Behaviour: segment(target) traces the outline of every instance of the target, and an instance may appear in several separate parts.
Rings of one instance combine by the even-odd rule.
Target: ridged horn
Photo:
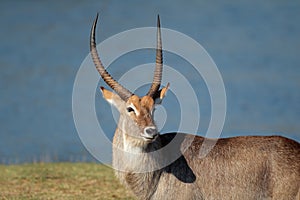
[[[158,14],[157,21],[157,36],[156,55],[156,66],[153,79],[152,84],[147,94],[147,95],[153,97],[151,98],[155,98],[157,96],[156,92],[157,93],[160,87],[162,76],[163,61],[162,52],[162,42],[161,37],[160,22],[160,18]]]
[[[103,65],[99,57],[96,47],[95,34],[96,26],[98,19],[98,12],[97,15],[93,23],[93,25],[91,29],[90,38],[90,48],[91,56],[96,68],[104,81],[106,82],[108,86],[109,86],[125,101],[127,101],[129,97],[130,97],[134,94],[125,88],[115,80],[113,78],[106,70]]]

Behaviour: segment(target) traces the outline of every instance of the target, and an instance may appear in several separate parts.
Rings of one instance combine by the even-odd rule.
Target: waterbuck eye
[[[134,112],[134,109],[131,107],[127,107],[127,112]]]

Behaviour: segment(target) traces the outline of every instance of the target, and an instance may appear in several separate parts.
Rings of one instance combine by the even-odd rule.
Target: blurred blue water
[[[92,159],[79,140],[72,118],[72,89],[77,70],[89,51],[88,45],[90,26],[96,12],[100,12],[101,22],[101,30],[98,34],[98,42],[127,29],[155,25],[156,14],[160,14],[163,27],[170,28],[187,34],[204,46],[216,63],[223,77],[228,99],[227,116],[223,133],[224,137],[237,135],[260,134],[280,134],[300,141],[300,55],[300,1],[216,1],[212,3],[205,1],[150,1],[146,2],[134,1],[61,1],[29,1],[1,1],[0,14],[0,87],[1,91],[0,102],[0,163],[28,162],[35,161],[75,161]],[[188,77],[195,88],[201,101],[200,105],[204,128],[199,128],[200,132],[204,131],[209,120],[210,102],[205,86],[190,67],[182,68],[189,63],[169,53],[164,54],[165,63],[180,71]],[[135,65],[153,61],[154,52],[135,52],[122,57],[111,65],[111,73],[119,77],[119,64],[124,65],[126,70]],[[115,124],[109,123],[112,117],[103,117],[109,109],[98,92],[95,98],[100,103],[96,107],[102,123],[107,124],[107,132],[113,132]],[[167,131],[177,127],[176,114],[172,114],[175,121],[163,128]]]

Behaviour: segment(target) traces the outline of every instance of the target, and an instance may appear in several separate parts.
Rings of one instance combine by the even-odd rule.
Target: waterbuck
[[[169,86],[160,89],[162,74],[162,46],[159,16],[157,23],[157,35],[156,64],[153,81],[148,93],[144,96],[140,97],[129,91],[116,81],[112,77],[105,69],[100,60],[96,49],[95,32],[98,14],[91,29],[90,42],[90,49],[92,58],[96,68],[105,82],[113,89],[115,93],[101,87],[102,94],[107,101],[118,109],[120,116],[113,140],[113,167],[118,178],[138,199],[145,200],[149,199],[164,200],[184,199],[217,200],[250,200],[265,199],[288,200],[300,200],[300,143],[280,136],[246,136],[220,139],[216,141],[189,134],[175,133],[159,134],[153,118],[153,112],[155,104],[163,99]],[[200,156],[200,146],[211,143],[216,146],[204,156]]]

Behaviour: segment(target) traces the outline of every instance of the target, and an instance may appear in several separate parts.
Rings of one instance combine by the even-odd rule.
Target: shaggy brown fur
[[[202,137],[183,134],[179,134],[180,141],[173,145],[167,150],[163,152],[162,159],[168,159],[168,156],[181,153],[178,159],[166,166],[152,172],[134,173],[150,165],[158,166],[162,163],[150,163],[153,162],[165,162],[160,159],[144,158],[148,154],[135,156],[135,160],[130,163],[122,153],[120,155],[114,154],[114,167],[119,168],[118,163],[122,162],[122,168],[127,171],[116,171],[117,176],[125,186],[132,190],[138,199],[196,199],[215,200],[219,199],[254,200],[260,199],[293,200],[299,200],[300,174],[300,144],[292,140],[278,136],[270,136],[264,137],[254,136],[219,139],[217,143],[205,158],[199,158],[200,147],[204,140]],[[170,134],[160,135],[155,142],[148,144],[149,150],[153,144],[153,149],[157,149],[157,142],[158,140],[162,148],[174,138],[175,134]],[[117,131],[115,137],[122,133]],[[123,145],[113,144],[120,147]],[[186,148],[185,152],[181,151]]]

